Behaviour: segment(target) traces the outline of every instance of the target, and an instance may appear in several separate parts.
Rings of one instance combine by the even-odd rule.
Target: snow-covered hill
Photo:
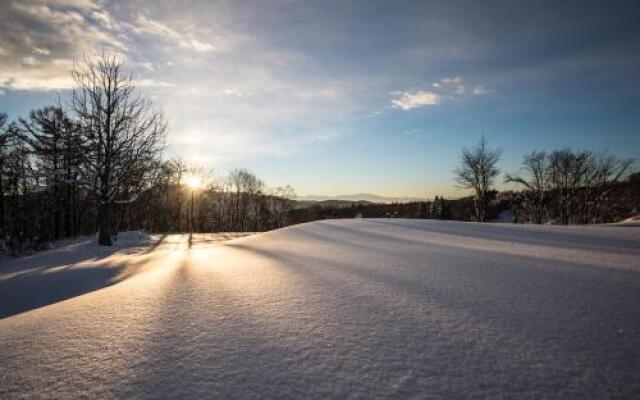
[[[578,227],[531,226],[412,220],[336,220],[305,224],[220,244],[201,236],[189,250],[185,236],[173,236],[158,246],[144,251],[121,250],[110,255],[29,269],[25,276],[18,267],[0,275],[0,292],[22,285],[16,297],[37,295],[44,275],[67,276],[70,280],[88,268],[99,278],[101,269],[110,269],[109,284],[92,287],[39,308],[30,307],[0,321],[0,398],[224,398],[228,399],[287,398],[315,399],[374,398],[640,398],[640,228],[624,226]]]

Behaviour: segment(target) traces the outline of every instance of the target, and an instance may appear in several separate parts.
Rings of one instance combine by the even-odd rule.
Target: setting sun
[[[188,187],[192,189],[199,189],[202,185],[202,181],[200,177],[193,175],[187,178],[185,182]]]

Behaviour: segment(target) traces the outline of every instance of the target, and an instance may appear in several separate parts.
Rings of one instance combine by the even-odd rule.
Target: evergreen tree
[[[75,178],[77,171],[76,128],[60,106],[50,106],[31,111],[28,119],[20,119],[21,126],[27,133],[26,138],[34,157],[36,172],[37,185],[44,188],[46,206],[43,211],[45,224],[42,228],[45,233],[42,237],[43,240],[61,238],[64,230],[64,236],[70,236],[73,230],[72,226],[75,209]]]

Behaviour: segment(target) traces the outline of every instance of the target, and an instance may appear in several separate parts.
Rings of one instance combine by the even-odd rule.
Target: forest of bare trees
[[[607,152],[577,151],[569,149],[563,149],[550,152],[538,151],[527,154],[523,158],[521,174],[508,174],[505,178],[506,182],[519,184],[523,188],[513,200],[514,218],[533,223],[582,224],[592,224],[612,221],[614,213],[614,202],[622,200],[616,190],[618,183],[627,178],[633,164],[633,159],[620,158]],[[632,199],[630,206],[634,204]]]
[[[133,77],[122,72],[122,60],[104,54],[100,59],[76,64],[72,73],[75,85],[67,105],[58,104],[33,110],[25,117],[11,122],[6,114],[0,112],[0,252],[19,254],[48,247],[53,240],[97,233],[99,245],[111,245],[121,230],[143,229],[153,232],[185,232],[191,225],[195,231],[262,231],[287,225],[287,213],[294,195],[291,187],[269,188],[254,174],[244,169],[233,170],[227,177],[216,178],[177,159],[167,160],[162,158],[166,123],[162,114],[154,109],[151,102],[137,94]],[[203,175],[204,185],[194,193],[192,204],[190,189],[184,183],[185,178],[196,173]]]
[[[239,232],[264,231],[278,228],[288,225],[288,212],[291,207],[295,194],[290,186],[269,188],[253,173],[245,169],[235,169],[223,177],[208,177],[206,172],[201,169],[190,167],[179,159],[172,159],[158,163],[149,182],[149,188],[140,194],[134,203],[116,205],[116,218],[118,222],[118,230],[143,229],[152,232],[187,232],[192,222],[194,232]],[[184,184],[185,178],[195,173],[204,177],[204,185],[197,189],[193,189]],[[193,207],[193,221],[190,223],[191,207]],[[191,205],[192,191],[194,195]]]
[[[569,224],[592,224],[614,221],[616,213],[614,205],[625,194],[620,192],[618,184],[629,176],[635,160],[627,158],[621,158],[607,152],[577,151],[570,149],[562,149],[549,152],[541,151],[533,151],[524,156],[520,173],[505,175],[504,182],[518,185],[522,190],[510,193],[509,206],[513,214],[514,222]],[[478,145],[470,149],[466,148],[462,151],[460,167],[455,171],[456,179],[461,188],[473,189],[473,220],[483,222],[490,220],[491,203],[496,204],[500,196],[493,186],[497,177],[500,173],[498,166],[502,150],[489,148],[486,138],[482,137]],[[626,186],[630,188],[630,212],[638,212],[636,207],[640,207],[633,193],[635,186],[633,182]]]

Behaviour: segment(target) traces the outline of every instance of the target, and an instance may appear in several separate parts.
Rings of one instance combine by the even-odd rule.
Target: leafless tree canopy
[[[567,148],[549,153],[541,152],[534,152],[523,157],[523,175],[507,175],[505,181],[521,184],[524,188],[523,197],[521,204],[533,223],[556,222],[561,224],[578,223],[604,223],[605,217],[602,211],[606,208],[613,185],[620,181],[629,171],[635,160],[616,157],[608,152],[574,151]]]
[[[159,164],[152,189],[139,198],[137,202],[129,207],[126,218],[129,224],[136,225],[136,221],[140,221],[145,229],[152,231],[171,232],[181,232],[188,228],[190,215],[190,198],[194,190],[183,185],[183,178],[194,173],[203,178],[203,186],[196,190],[193,207],[193,227],[195,232],[263,231],[283,227],[289,223],[288,216],[295,193],[290,186],[281,187],[270,189],[253,173],[245,169],[235,169],[225,176],[216,178],[212,173],[201,168],[188,167],[181,159],[174,159]]]
[[[128,201],[120,197],[126,192],[122,190],[126,185],[135,192],[126,195],[135,196],[138,182],[142,182],[142,177],[150,168],[160,153],[167,124],[162,114],[154,111],[150,102],[135,93],[135,88],[132,76],[123,73],[121,60],[104,55],[96,62],[87,60],[75,66],[72,74],[76,85],[73,91],[71,107],[80,127],[80,143],[84,182],[90,185],[100,202],[99,222],[100,220],[99,244],[111,245],[112,224],[111,215],[112,206],[117,200]]]
[[[505,182],[512,183],[517,183],[523,185],[527,194],[526,199],[523,205],[528,209],[531,215],[531,222],[538,224],[542,223],[546,209],[547,192],[549,188],[548,161],[546,152],[542,151],[535,151],[525,155],[523,159],[523,171],[524,175],[513,175],[507,174],[505,178]]]
[[[474,204],[475,220],[482,222],[487,220],[488,212],[488,193],[500,171],[497,166],[501,153],[501,149],[489,149],[487,141],[484,135],[476,147],[463,149],[461,157],[461,164],[459,168],[455,170],[456,181],[461,188],[474,189]]]

